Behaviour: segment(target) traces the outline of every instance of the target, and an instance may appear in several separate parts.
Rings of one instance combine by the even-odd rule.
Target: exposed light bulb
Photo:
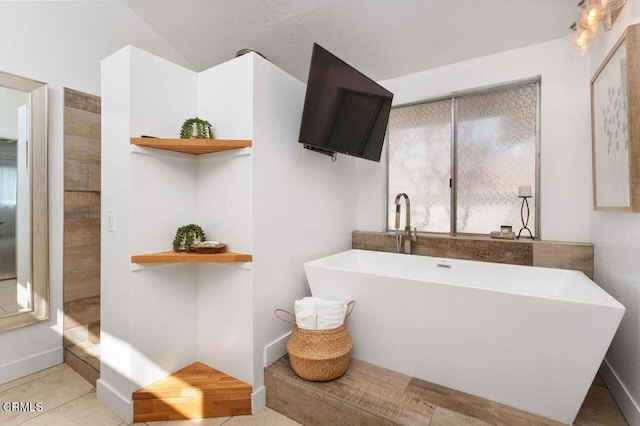
[[[585,53],[588,49],[590,44],[593,44],[596,40],[595,36],[600,27],[601,22],[604,30],[606,31],[610,29],[613,21],[619,12],[615,12],[626,4],[626,0],[578,0],[578,20],[571,25],[571,29],[573,33],[572,40],[573,45],[579,53]]]
[[[597,32],[601,17],[601,10],[599,4],[595,3],[587,2],[582,10],[579,21],[579,26],[583,28],[587,28],[593,32]]]
[[[590,37],[588,35],[588,30],[584,29],[577,32],[576,33],[573,39],[574,46],[578,48],[579,50],[583,51],[587,49],[588,45],[588,41]]]
[[[577,23],[573,23],[570,27],[573,33],[572,38],[572,43],[574,47],[577,54],[582,55],[588,52],[590,49],[591,42],[595,34],[588,28],[583,28],[577,25]]]

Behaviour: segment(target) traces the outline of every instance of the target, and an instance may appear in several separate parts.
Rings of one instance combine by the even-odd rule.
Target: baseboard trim
[[[0,384],[8,382],[25,376],[45,369],[59,364],[63,363],[63,347],[60,346],[55,348],[27,357],[8,363],[0,365]]]
[[[127,424],[133,423],[133,401],[125,397],[105,383],[103,379],[98,379],[96,387],[97,395],[98,400],[102,403]]]
[[[287,332],[287,333],[278,338],[265,346],[264,353],[264,367],[268,367],[273,363],[287,354],[286,343],[288,339],[292,332]]]
[[[261,386],[260,388],[252,393],[252,407],[251,405],[253,415],[257,414],[260,411],[266,406],[266,390],[265,386]]]
[[[630,394],[629,391],[612,368],[605,357],[605,359],[600,368],[600,374],[607,385],[613,397],[627,421],[631,425],[640,425],[640,407]]]

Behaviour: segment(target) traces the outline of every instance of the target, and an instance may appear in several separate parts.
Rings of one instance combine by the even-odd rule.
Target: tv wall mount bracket
[[[314,146],[303,144],[303,147],[310,150],[329,156],[332,158],[332,162],[335,162],[337,159],[337,152],[329,150],[328,150]]]

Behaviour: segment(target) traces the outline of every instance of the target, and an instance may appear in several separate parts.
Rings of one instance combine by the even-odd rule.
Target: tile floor
[[[98,401],[94,387],[64,363],[10,382],[0,385],[0,425],[5,426],[21,425],[28,426],[88,426],[122,426],[127,425]],[[186,426],[190,425],[213,426],[292,426],[298,423],[266,407],[254,416],[241,416],[222,418],[148,423],[152,426]],[[32,411],[8,411],[3,408],[6,402],[32,402]],[[135,423],[134,426],[143,426],[147,423]],[[40,410],[35,403],[43,403]]]
[[[30,426],[87,426],[125,426],[126,424],[98,401],[94,387],[64,363],[22,378],[0,385],[0,425],[5,426],[21,425]],[[625,422],[600,379],[596,379],[579,414],[575,424],[588,426],[615,425],[625,425]],[[287,417],[266,407],[256,415],[196,420],[183,420],[167,422],[135,423],[134,426],[189,426],[193,425],[210,426],[292,426],[300,424]],[[13,411],[2,408],[6,402],[33,403],[33,410],[25,411]],[[42,403],[41,410],[36,406],[38,402]],[[444,422],[449,425],[455,426],[455,423]],[[464,422],[457,424],[468,424]]]

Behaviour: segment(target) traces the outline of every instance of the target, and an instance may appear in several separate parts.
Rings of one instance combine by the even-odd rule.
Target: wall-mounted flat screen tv
[[[379,162],[384,141],[392,100],[393,94],[319,45],[314,43],[299,137],[299,141],[306,148],[329,155],[340,153]]]

